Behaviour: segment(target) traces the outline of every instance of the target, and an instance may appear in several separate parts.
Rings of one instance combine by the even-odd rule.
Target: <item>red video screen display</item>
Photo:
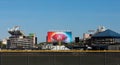
[[[48,32],[47,35],[47,42],[59,42],[57,41],[66,42],[67,43],[72,42],[72,33],[70,32]]]

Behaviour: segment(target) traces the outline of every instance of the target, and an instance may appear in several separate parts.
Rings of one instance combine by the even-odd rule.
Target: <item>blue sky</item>
[[[8,28],[10,28],[16,25],[20,26],[23,31],[27,34],[32,33],[36,33],[39,42],[42,42],[46,40],[46,36],[48,31],[53,30],[71,30],[73,34],[73,37],[78,36],[81,38],[83,33],[88,32],[88,30],[96,30],[98,26],[102,25],[109,29],[110,29],[119,33],[120,33],[120,4],[120,0],[0,0],[0,39],[6,38],[6,37],[10,36],[7,32]]]

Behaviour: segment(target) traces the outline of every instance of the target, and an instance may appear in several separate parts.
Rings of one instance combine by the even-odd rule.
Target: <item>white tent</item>
[[[63,45],[60,46],[52,46],[54,47],[50,50],[71,50]]]

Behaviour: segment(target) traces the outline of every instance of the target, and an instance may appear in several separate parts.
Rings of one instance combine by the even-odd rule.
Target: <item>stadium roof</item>
[[[102,38],[100,37],[105,38],[120,38],[120,34],[109,29],[108,29],[104,31],[96,34],[91,37],[94,38]]]

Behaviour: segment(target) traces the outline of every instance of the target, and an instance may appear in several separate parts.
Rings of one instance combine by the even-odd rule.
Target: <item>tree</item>
[[[0,48],[5,49],[6,48],[6,44],[3,44],[1,40],[0,43]]]
[[[0,40],[0,49],[2,46],[2,42]]]

